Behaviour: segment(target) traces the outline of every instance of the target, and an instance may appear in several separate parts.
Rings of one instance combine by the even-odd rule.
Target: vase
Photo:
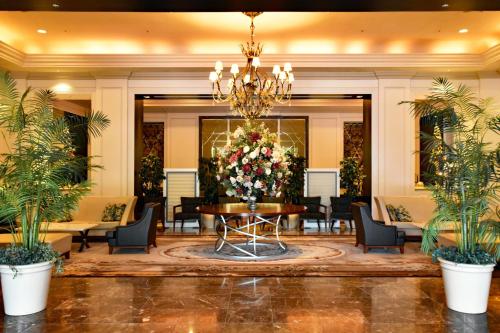
[[[251,211],[255,211],[257,208],[256,197],[249,197],[247,203],[248,209]]]

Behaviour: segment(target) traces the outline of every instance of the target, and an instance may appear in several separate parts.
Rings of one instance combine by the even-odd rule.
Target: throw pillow
[[[56,221],[60,222],[69,222],[73,221],[73,218],[71,212],[65,212],[63,217],[60,219]]]
[[[397,207],[395,207],[392,205],[387,205],[386,207],[391,221],[402,222],[411,222],[412,218],[408,211],[405,207],[401,205]]]
[[[101,220],[104,222],[109,222],[120,221],[125,210],[126,206],[126,204],[107,204],[104,209]]]

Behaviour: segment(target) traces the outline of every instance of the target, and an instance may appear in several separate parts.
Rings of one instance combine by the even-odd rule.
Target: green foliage
[[[446,143],[439,134],[432,136],[425,150],[433,155],[433,160],[441,162],[442,174],[429,186],[438,208],[423,234],[422,249],[426,254],[436,250],[435,241],[442,227],[450,222],[456,222],[457,246],[455,257],[473,263],[478,257],[482,257],[482,251],[492,253],[496,258],[500,258],[500,249],[496,244],[500,236],[500,225],[497,211],[496,218],[485,218],[489,215],[493,215],[490,207],[498,207],[499,167],[500,156],[499,145],[492,145],[485,140],[489,133],[499,135],[500,119],[491,109],[491,100],[477,98],[468,86],[461,85],[456,87],[445,78],[436,78],[430,93],[425,99],[408,102],[415,117],[429,117],[443,122],[444,133],[453,139]],[[441,249],[434,253],[438,256],[455,251]]]
[[[360,162],[356,158],[352,157],[348,157],[340,162],[341,166],[340,173],[341,183],[341,187],[346,188],[346,195],[352,197],[357,196],[362,194],[362,188],[363,180],[366,176],[364,173],[364,169]]]
[[[483,265],[492,264],[496,264],[496,258],[492,255],[483,249],[478,247],[474,253],[468,252],[464,253],[460,252],[458,248],[453,246],[451,247],[445,247],[443,246],[435,250],[432,254],[433,261],[437,262],[439,257],[440,258],[457,263]]]
[[[287,179],[284,190],[286,200],[289,202],[297,202],[298,198],[302,196],[304,191],[305,178],[306,166],[306,161],[304,157],[296,156],[292,153],[288,153],[288,169],[290,173]]]
[[[200,158],[199,163],[198,174],[200,189],[206,203],[211,204],[216,204],[218,201],[219,186],[219,182],[217,179],[217,160],[214,158]]]
[[[141,183],[142,193],[143,197],[163,197],[162,182],[165,178],[163,170],[163,166],[159,157],[151,153],[141,159],[142,166],[139,172],[139,178]]]
[[[54,262],[56,267],[56,272],[62,272],[62,260],[59,256],[58,253],[53,250],[50,244],[44,243],[40,243],[31,249],[29,249],[23,246],[11,245],[4,248],[0,248],[0,264],[5,265],[14,266],[34,264],[45,262]]]
[[[20,254],[18,258],[27,258],[22,251],[35,253],[33,258],[46,258],[42,256],[37,257],[41,250],[40,239],[46,231],[40,228],[42,221],[53,221],[62,219],[77,206],[79,199],[90,191],[90,184],[86,181],[74,184],[74,175],[83,172],[89,163],[89,158],[75,156],[72,135],[65,119],[54,117],[52,107],[55,96],[50,90],[33,90],[29,88],[20,95],[15,86],[15,81],[8,73],[0,72],[0,127],[8,152],[1,156],[0,169],[0,220],[8,222],[15,241],[21,246],[15,247]],[[85,126],[89,133],[95,136],[100,134],[109,124],[108,118],[100,112],[93,112],[88,115]],[[21,227],[22,235],[16,234],[17,223]],[[99,167],[92,164],[92,168]]]

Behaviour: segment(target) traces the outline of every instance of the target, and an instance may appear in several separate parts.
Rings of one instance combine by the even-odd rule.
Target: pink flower
[[[266,151],[266,154],[264,154],[268,157],[272,156],[272,151],[269,147]]]
[[[231,163],[236,162],[238,158],[239,157],[235,154],[234,154],[230,156],[229,161]]]

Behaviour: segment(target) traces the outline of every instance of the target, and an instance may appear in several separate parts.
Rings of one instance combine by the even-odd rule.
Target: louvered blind
[[[338,169],[308,169],[306,176],[306,190],[307,196],[321,196],[321,203],[329,207],[330,205],[330,197],[333,196],[335,197],[339,195],[340,181]]]
[[[166,177],[166,189],[167,203],[168,221],[172,221],[173,217],[173,206],[180,204],[180,197],[195,197],[197,194],[197,172],[190,169],[184,170],[180,169],[172,170],[166,169],[165,173]]]

